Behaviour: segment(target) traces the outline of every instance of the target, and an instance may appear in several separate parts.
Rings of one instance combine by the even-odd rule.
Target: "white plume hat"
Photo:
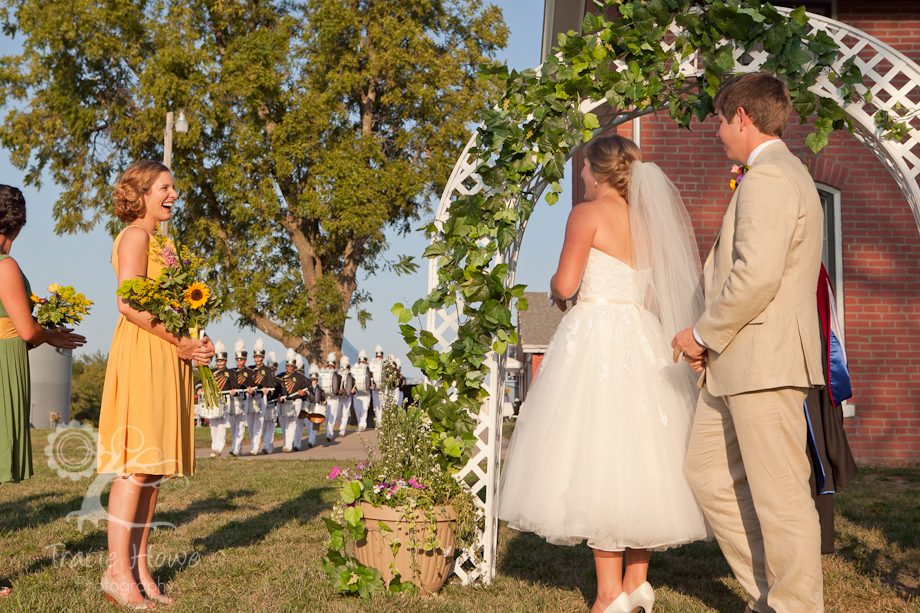
[[[367,357],[367,353],[363,348],[361,351],[360,349],[358,356],[359,360],[368,358]]]
[[[350,360],[348,356],[347,355],[343,355],[340,360],[340,367],[345,367],[350,366]]]
[[[248,354],[245,349],[245,343],[242,339],[238,339],[238,340],[235,344],[235,353],[236,359],[245,359]]]
[[[296,365],[296,360],[295,358],[296,354],[293,348],[288,348],[286,354],[286,365]]]
[[[309,367],[309,372],[311,376],[316,375],[318,376],[319,371],[319,367],[315,363],[311,363]]]
[[[275,365],[277,364],[277,360],[275,351],[270,351],[268,354],[267,361],[268,361],[270,365]]]
[[[296,368],[298,369],[302,369],[303,367],[303,357],[298,354],[295,355],[295,360]]]
[[[381,357],[383,356],[383,350],[382,346],[378,344],[375,348],[375,352],[376,356]]]
[[[265,356],[264,344],[263,340],[260,336],[254,343],[253,355],[256,356],[260,355]]]
[[[330,363],[334,364],[336,361],[336,353],[334,352],[330,352],[327,356],[327,364]]]
[[[395,362],[398,369],[401,369],[401,360],[400,358],[396,358]]]
[[[221,359],[226,360],[227,358],[226,346],[222,341],[218,340],[215,344],[215,355],[217,360]]]

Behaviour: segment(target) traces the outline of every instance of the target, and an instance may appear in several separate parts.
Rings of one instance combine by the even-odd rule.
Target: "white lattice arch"
[[[829,79],[822,76],[810,90],[821,96],[836,100],[854,121],[856,138],[869,147],[888,168],[899,184],[920,227],[920,67],[895,49],[860,30],[837,21],[808,13],[810,27],[826,32],[841,47],[834,69],[854,56],[872,96],[872,102],[845,103]],[[490,583],[495,574],[498,530],[497,501],[502,423],[502,405],[506,355],[489,355],[491,373],[485,384],[489,397],[480,414],[475,432],[480,441],[468,463],[457,477],[466,479],[472,472],[477,480],[473,487],[474,492],[485,490],[485,501],[480,504],[483,522],[478,546],[462,553],[454,568],[464,584],[475,580]],[[455,195],[476,193],[482,189],[482,183],[475,171],[480,162],[467,159],[476,139],[474,133],[456,164],[442,195],[436,217],[438,226],[448,218],[448,208]],[[432,310],[428,312],[426,329],[438,339],[441,351],[446,351],[456,338],[462,305],[445,310]],[[907,110],[905,118],[910,128],[910,136],[901,143],[881,138],[873,119],[877,110],[891,111],[898,105]],[[520,228],[514,244],[496,256],[495,265],[508,263],[507,287],[514,285],[517,260],[526,225]],[[744,52],[736,48],[735,59],[739,71],[757,71],[769,57],[765,51]],[[601,116],[601,125],[596,134],[653,111],[649,110],[615,111]],[[536,172],[530,184],[521,186],[537,200],[548,185]],[[702,72],[692,56],[680,66],[681,72],[692,76]],[[438,285],[436,258],[429,261],[429,292]],[[580,105],[583,112],[593,111],[607,104],[605,100],[586,100]],[[867,88],[858,85],[859,94],[864,94]],[[625,64],[618,63],[618,70],[626,69]],[[676,34],[680,30],[675,25],[671,31]],[[788,15],[789,9],[778,9]]]

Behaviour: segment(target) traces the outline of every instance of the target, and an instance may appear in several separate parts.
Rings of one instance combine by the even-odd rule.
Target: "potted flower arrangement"
[[[340,499],[334,507],[332,517],[324,519],[330,534],[329,549],[322,565],[337,592],[358,595],[367,598],[377,591],[429,595],[439,590],[450,573],[455,555],[473,543],[478,511],[469,487],[455,478],[452,469],[454,461],[445,461],[437,447],[438,435],[433,433],[431,419],[416,405],[398,406],[392,394],[382,392],[383,404],[378,431],[379,458],[374,458],[372,449],[368,448],[368,459],[352,469],[334,468],[328,477],[340,483]],[[398,376],[394,365],[388,361],[383,368],[384,388],[392,388]]]

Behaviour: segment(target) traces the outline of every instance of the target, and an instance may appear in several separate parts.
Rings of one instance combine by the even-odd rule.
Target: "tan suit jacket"
[[[725,214],[720,234],[704,265],[705,310],[694,329],[710,350],[706,368],[700,380],[714,396],[726,396],[781,387],[815,387],[824,384],[816,293],[823,243],[823,212],[815,185],[801,161],[791,154],[783,142],[778,140],[761,151],[737,188]]]

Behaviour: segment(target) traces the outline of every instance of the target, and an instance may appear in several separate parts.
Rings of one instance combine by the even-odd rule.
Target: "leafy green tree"
[[[243,322],[313,359],[340,347],[347,313],[353,305],[363,326],[369,316],[359,305],[370,298],[358,285],[359,273],[416,270],[409,257],[384,258],[386,227],[405,232],[443,187],[472,123],[497,95],[496,82],[475,76],[481,63],[494,68],[493,52],[506,43],[507,31],[498,8],[471,0],[3,0],[0,15],[5,33],[22,37],[23,54],[0,59],[0,102],[11,108],[0,130],[0,143],[11,152],[12,164],[27,171],[27,184],[39,186],[46,174],[64,190],[55,207],[58,233],[85,231],[106,220],[110,233],[118,230],[109,195],[118,173],[137,158],[161,158],[165,111],[183,109],[191,123],[188,134],[174,134],[173,168],[182,199],[171,228],[178,239],[206,256],[213,272],[209,280]]]
[[[100,351],[89,354],[81,354],[74,358],[72,366],[71,399],[71,420],[77,419],[82,423],[89,422],[98,427],[107,362],[107,356]]]

